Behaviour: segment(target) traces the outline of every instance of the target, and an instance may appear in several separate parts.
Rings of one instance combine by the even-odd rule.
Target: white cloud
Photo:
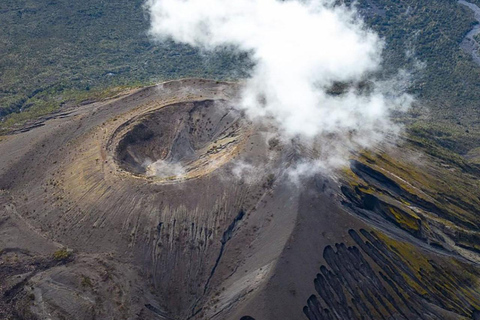
[[[399,90],[399,81],[375,81],[372,75],[380,69],[383,43],[379,37],[365,26],[353,7],[333,6],[332,1],[322,0],[301,1],[255,0],[148,0],[147,7],[151,17],[151,34],[159,40],[171,38],[175,41],[210,50],[230,45],[239,50],[250,52],[255,66],[242,91],[240,105],[252,119],[273,118],[284,137],[290,138],[295,137],[308,144],[313,143],[330,153],[323,152],[324,163],[329,166],[342,163],[347,151],[353,148],[367,147],[379,143],[386,135],[397,134],[399,127],[391,123],[390,114],[393,109],[405,110],[411,102],[411,98]],[[338,82],[353,84],[343,95],[331,95],[328,90]],[[370,88],[363,92],[354,86],[368,79]]]

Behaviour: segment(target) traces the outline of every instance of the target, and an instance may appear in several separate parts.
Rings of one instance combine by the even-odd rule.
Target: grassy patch
[[[87,288],[85,287],[93,288],[93,284],[91,280],[88,276],[82,275],[81,280],[81,286]]]
[[[55,260],[60,261],[66,261],[72,256],[72,252],[70,251],[66,248],[62,248],[54,252],[53,257]]]
[[[114,97],[122,92],[142,86],[144,84],[136,84],[138,85],[121,86],[108,88],[103,90],[97,89],[86,91],[72,89],[66,90],[60,95],[49,95],[48,93],[44,93],[40,96],[29,99],[31,106],[24,111],[12,113],[4,117],[2,122],[0,122],[0,133],[7,132],[16,126],[20,126],[30,120],[58,111],[65,105],[76,105],[87,102],[99,101]]]

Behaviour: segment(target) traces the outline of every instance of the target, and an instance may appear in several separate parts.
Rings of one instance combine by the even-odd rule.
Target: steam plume
[[[151,17],[151,34],[159,40],[168,39],[209,50],[226,47],[249,52],[255,65],[241,95],[240,106],[254,119],[272,119],[285,138],[295,138],[307,143],[319,143],[324,155],[323,166],[342,162],[347,149],[372,146],[384,138],[386,134],[396,134],[398,127],[392,124],[390,117],[391,111],[407,108],[411,100],[409,96],[395,91],[395,81],[375,81],[374,74],[381,68],[383,43],[377,35],[366,27],[354,8],[335,4],[328,0],[285,1],[271,0],[149,0],[146,5]],[[331,94],[338,84],[347,84],[341,93]]]

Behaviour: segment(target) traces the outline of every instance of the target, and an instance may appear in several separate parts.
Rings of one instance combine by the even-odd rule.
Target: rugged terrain
[[[315,158],[319,151],[277,137],[274,128],[248,121],[234,106],[239,84],[188,78],[122,93],[113,99],[72,108],[29,123],[0,140],[0,276],[0,319],[391,319],[480,319],[480,170],[473,154],[467,159],[449,153],[430,144],[420,135],[409,135],[373,149],[351,154],[350,165],[341,170],[318,174],[295,183],[286,171],[305,157]]]

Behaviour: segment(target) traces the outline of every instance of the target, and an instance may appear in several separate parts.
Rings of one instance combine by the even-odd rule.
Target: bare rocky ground
[[[407,141],[352,155],[351,167],[329,175],[318,174],[295,185],[284,170],[303,157],[317,154],[293,143],[277,140],[272,128],[251,123],[233,108],[238,84],[187,78],[127,93],[112,100],[81,106],[36,122],[2,139],[0,145],[0,318],[5,319],[427,319],[480,319],[480,195],[477,169],[430,156],[422,151],[422,146]],[[248,168],[238,177],[234,177],[241,168]]]

